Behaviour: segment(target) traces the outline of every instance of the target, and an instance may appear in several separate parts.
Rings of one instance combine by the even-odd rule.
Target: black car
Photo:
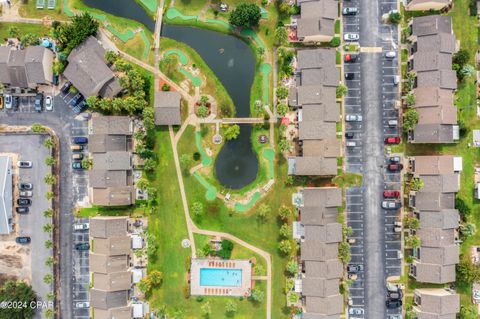
[[[29,213],[29,207],[16,207],[16,212],[19,214],[25,214]]]
[[[18,96],[14,96],[13,99],[12,103],[13,102],[12,106],[13,104],[13,108],[18,109],[19,105],[19,98]]]
[[[26,244],[31,242],[31,238],[27,236],[24,236],[20,237],[16,237],[15,242],[16,240],[16,243],[22,244]]]
[[[351,264],[352,265],[347,265],[347,272],[352,273],[357,273],[364,270],[363,265]]]
[[[72,85],[72,83],[68,82],[64,83],[64,84],[61,89],[61,91],[63,94],[67,94],[69,92],[70,88]]]
[[[17,205],[20,206],[27,206],[31,205],[32,201],[30,199],[26,198],[20,198],[18,199],[17,200]]]
[[[76,95],[70,100],[69,104],[72,108],[73,107],[77,106],[80,102],[84,100],[84,98],[81,93],[79,93]]]
[[[31,183],[22,182],[21,184],[20,182],[18,186],[19,190],[32,190],[33,188],[33,184]]]
[[[354,138],[354,133],[352,132],[347,132],[346,131],[345,136],[347,139],[351,139]]]
[[[85,250],[89,250],[90,246],[89,243],[79,243],[75,245],[75,249],[78,250],[84,251]]]
[[[386,303],[386,307],[390,309],[398,308],[402,306],[402,300],[396,299],[398,300],[387,300]]]
[[[44,97],[42,93],[40,93],[35,96],[35,101],[34,103],[35,109],[37,112],[41,112],[43,108],[43,99]]]
[[[353,80],[354,78],[354,73],[345,73],[345,79],[348,80]]]

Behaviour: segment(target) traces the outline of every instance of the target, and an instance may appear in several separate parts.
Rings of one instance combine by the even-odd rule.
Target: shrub
[[[261,17],[261,12],[260,7],[255,4],[245,3],[240,3],[230,14],[229,19],[229,23],[236,26],[250,28],[250,27],[258,25]]]
[[[232,242],[228,240],[222,240],[221,244],[221,248],[217,253],[218,256],[224,259],[230,259],[232,250],[233,250],[234,245],[233,242]]]
[[[282,86],[281,87],[277,87],[276,91],[276,95],[278,99],[282,100],[287,98],[288,96],[288,89],[286,87]]]
[[[400,13],[398,12],[392,12],[391,14],[390,12],[389,18],[390,19],[388,19],[390,23],[395,24],[396,24],[400,23],[401,19],[402,18]]]
[[[278,115],[283,116],[287,113],[288,113],[289,109],[288,105],[287,105],[283,103],[279,103],[276,108]]]
[[[464,219],[471,214],[471,210],[470,208],[461,197],[456,197],[455,202],[455,207],[459,212],[460,214]]]
[[[193,160],[196,161],[200,160],[201,156],[202,155],[198,152],[194,152],[192,158],[193,156]]]
[[[335,37],[330,41],[329,45],[332,47],[338,47],[341,43],[341,41],[339,37]]]
[[[418,122],[419,116],[418,112],[414,109],[409,109],[405,112],[404,116],[404,120],[403,125],[404,130],[406,131],[414,129],[414,128]]]

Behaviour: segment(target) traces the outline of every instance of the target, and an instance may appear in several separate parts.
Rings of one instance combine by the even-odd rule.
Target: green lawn
[[[49,34],[50,28],[43,25],[32,24],[24,23],[18,23],[0,22],[0,38],[5,39],[10,37],[9,31],[10,27],[16,27],[19,32],[19,37],[25,34],[30,33],[38,35],[40,37]]]
[[[173,155],[168,130],[160,128],[157,132],[155,150],[159,158],[159,164],[153,177],[154,183],[158,193],[157,197],[158,207],[152,211],[149,217],[149,226],[148,231],[156,236],[158,244],[156,256],[149,259],[149,269],[159,269],[164,275],[163,284],[151,294],[150,301],[153,309],[159,309],[165,305],[170,316],[176,311],[183,311],[184,317],[189,319],[198,318],[204,318],[201,313],[201,305],[209,301],[212,311],[210,318],[226,318],[225,305],[228,300],[235,300],[238,306],[238,314],[234,317],[245,319],[265,317],[265,303],[257,304],[237,298],[217,297],[204,297],[202,302],[193,297],[188,298],[188,287],[186,275],[189,262],[190,249],[183,249],[180,242],[188,237],[181,199],[173,159]],[[249,253],[239,250],[237,256],[243,258]],[[260,283],[256,287],[265,291],[265,283]]]
[[[46,8],[44,9],[36,9],[36,1],[31,0],[26,2],[26,4],[20,4],[19,13],[21,17],[34,18],[40,19],[45,17],[49,17],[55,20],[68,20],[68,16],[63,13],[62,8],[62,0],[57,0],[56,8],[52,10]],[[47,5],[47,1],[45,1],[45,8]]]

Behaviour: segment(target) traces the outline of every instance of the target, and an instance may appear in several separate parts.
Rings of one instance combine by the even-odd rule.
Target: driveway
[[[30,125],[34,123],[39,123],[49,127],[55,131],[60,141],[60,160],[61,164],[60,171],[60,223],[60,293],[61,318],[73,318],[73,311],[72,307],[73,303],[72,293],[73,287],[72,283],[73,279],[73,254],[72,249],[73,241],[72,230],[74,218],[73,213],[75,202],[72,186],[73,180],[72,176],[70,144],[72,135],[72,127],[78,125],[80,121],[75,119],[73,112],[68,108],[60,97],[56,96],[54,100],[54,112],[49,112],[45,111],[41,113],[37,113],[27,106],[20,105],[19,110],[15,111],[6,111],[4,110],[0,112],[0,123],[8,125]]]

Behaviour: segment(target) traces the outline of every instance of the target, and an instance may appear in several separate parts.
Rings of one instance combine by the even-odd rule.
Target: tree
[[[399,24],[402,18],[400,13],[398,12],[393,12],[389,14],[389,19],[388,17],[389,22],[393,24]]]
[[[282,100],[287,98],[288,96],[288,88],[284,86],[280,86],[282,87],[277,87],[276,91],[276,95],[278,99]]]
[[[53,279],[54,279],[52,274],[46,274],[43,279],[44,283],[46,283],[48,285],[52,283],[53,283]]]
[[[288,105],[284,103],[279,103],[276,108],[277,112],[278,115],[283,116],[288,113],[289,109]]]
[[[455,207],[459,212],[462,217],[464,219],[471,214],[471,209],[465,202],[462,198],[458,197],[456,197],[455,200]]]
[[[31,131],[35,133],[42,133],[46,132],[46,128],[42,125],[38,123],[33,123],[31,127]]]
[[[51,156],[47,157],[45,160],[45,164],[48,166],[52,166],[56,163],[55,159]]]
[[[201,307],[201,310],[203,315],[208,318],[209,317],[211,313],[211,309],[210,302],[208,302],[204,303]]]
[[[221,248],[217,253],[218,256],[224,259],[230,259],[231,253],[233,249],[234,245],[231,241],[224,239],[221,243]]]
[[[10,26],[8,29],[8,34],[10,38],[18,38],[18,37],[20,33],[19,29],[17,28],[19,27],[14,26]]]
[[[465,224],[460,226],[460,230],[461,234],[464,238],[467,238],[473,236],[476,232],[476,228],[475,224],[467,223]]]
[[[253,302],[260,303],[264,300],[264,292],[262,290],[255,288],[253,289],[252,289],[250,298]]]
[[[93,166],[93,160],[90,158],[84,158],[81,163],[82,168],[87,169],[87,170],[92,168]]]
[[[263,56],[265,52],[265,48],[263,47],[258,47],[257,50],[258,55]]]
[[[48,191],[45,195],[45,197],[47,200],[51,200],[54,196],[54,193],[52,191]]]
[[[285,17],[286,16],[290,15],[292,11],[292,8],[288,2],[281,2],[279,6],[278,5],[278,10],[280,14],[281,15]]]
[[[290,151],[290,145],[288,141],[284,138],[282,138],[279,142],[279,148],[281,152],[286,152]]]
[[[44,182],[48,185],[53,185],[56,181],[56,177],[51,174],[47,174],[44,178]]]
[[[266,221],[271,210],[270,206],[266,204],[261,204],[258,208],[257,214],[258,219],[262,222],[264,222]]]
[[[470,59],[470,54],[468,50],[464,49],[460,49],[456,54],[454,54],[452,61],[453,64],[457,64],[461,67],[465,66],[468,62]]]
[[[224,134],[226,140],[232,140],[237,138],[240,133],[240,126],[237,124],[233,124],[235,125],[230,125],[225,129]]]
[[[10,280],[5,282],[3,286],[0,287],[0,302],[16,302],[20,304],[24,304],[28,305],[32,302],[36,301],[37,297],[31,286],[21,281],[12,281]],[[0,318],[5,319],[30,319],[34,317],[36,309],[32,307],[2,307],[0,314]]]
[[[280,236],[283,238],[289,238],[291,236],[292,232],[290,225],[288,223],[284,223],[281,227],[279,231]]]
[[[105,59],[109,65],[112,65],[119,59],[120,55],[111,50],[107,50],[105,54]]]
[[[283,221],[288,221],[288,220],[292,214],[291,210],[287,207],[284,205],[282,205],[279,210],[278,215],[279,219]]]
[[[148,273],[148,279],[151,283],[151,284],[154,288],[160,286],[163,280],[163,273],[157,270],[153,270]]]
[[[293,259],[289,261],[286,266],[286,271],[291,275],[295,275],[298,271],[298,262],[295,260]]]
[[[48,267],[51,267],[54,263],[54,258],[53,256],[49,256],[45,261],[45,265]]]
[[[43,212],[43,216],[46,218],[51,218],[53,215],[53,210],[50,208],[48,209]]]
[[[54,144],[54,142],[52,138],[46,138],[43,142],[43,144],[45,147],[50,149],[53,148]]]
[[[230,316],[234,315],[238,310],[237,302],[236,304],[233,300],[228,300],[225,306],[225,312]]]
[[[336,88],[336,97],[339,98],[343,97],[347,92],[348,91],[347,87],[343,84],[339,84]]]
[[[53,248],[53,244],[52,240],[48,239],[49,240],[46,240],[44,244],[45,246],[45,248],[49,249]]]
[[[349,263],[351,259],[350,250],[350,245],[346,242],[344,241],[339,244],[339,258],[344,264],[348,264]]]
[[[462,283],[471,284],[480,280],[480,267],[476,265],[475,265],[471,262],[470,258],[462,258],[460,262],[456,267],[457,281]]]
[[[290,241],[288,240],[282,240],[279,244],[278,248],[280,252],[284,255],[288,255],[290,254],[292,250],[292,246]]]
[[[53,301],[55,297],[55,294],[52,292],[49,292],[46,297],[48,299],[46,300]]]
[[[209,111],[208,107],[204,105],[200,105],[197,109],[197,116],[202,117],[200,118],[204,118],[208,116],[209,115]]]
[[[145,107],[142,112],[143,122],[144,125],[146,130],[149,131],[154,129],[155,128],[154,109],[151,107]]]
[[[154,170],[157,165],[157,163],[155,159],[151,158],[146,158],[148,159],[145,159],[143,168],[144,168],[145,171],[150,171],[150,172]]]
[[[329,43],[330,47],[338,47],[341,43],[341,39],[338,37],[334,37]]]
[[[418,122],[419,116],[418,112],[414,109],[409,109],[405,112],[404,116],[403,127],[406,131],[414,129],[415,126]]]
[[[256,265],[255,263],[254,269],[254,273],[257,275],[261,275],[265,273],[265,269],[264,268],[261,264],[257,263]]]
[[[49,223],[45,224],[44,224],[42,228],[45,233],[52,233],[53,231],[53,224]]]
[[[416,248],[420,247],[420,238],[417,236],[409,236],[405,238],[405,245],[408,247]]]
[[[45,310],[44,313],[45,318],[50,319],[54,317],[54,310],[51,308],[49,308]]]
[[[40,43],[38,35],[30,33],[27,33],[22,36],[21,35],[20,41],[23,46],[32,46],[37,45]]]
[[[180,165],[184,174],[184,175],[188,175],[190,167],[192,163],[192,161],[191,157],[187,154],[182,154],[180,157]]]
[[[288,34],[286,28],[283,26],[278,26],[275,30],[274,38],[274,42],[276,46],[278,46],[285,45],[288,41]]]
[[[80,15],[76,15],[71,19],[71,23],[67,24],[61,24],[54,30],[53,34],[62,50],[63,51],[68,54],[70,53],[72,49],[76,47],[84,41],[87,37],[96,35],[98,30],[99,24],[89,13],[84,13]]]
[[[423,189],[424,185],[424,181],[420,178],[416,177],[413,177],[410,182],[410,186],[413,191],[418,191],[422,189]]]
[[[414,217],[406,216],[403,221],[403,224],[406,229],[416,230],[418,229],[420,225],[420,221],[416,218]]]
[[[203,214],[204,208],[202,203],[197,201],[193,203],[191,208],[192,210],[193,215],[198,218],[202,216]]]
[[[136,181],[136,185],[138,189],[142,190],[146,190],[148,187],[150,183],[149,182],[144,176]]]
[[[240,3],[230,14],[229,19],[229,23],[236,26],[241,27],[250,28],[254,26],[258,25],[261,17],[261,12],[260,7],[255,4],[245,3]]]
[[[416,100],[415,95],[412,93],[408,93],[405,97],[405,104],[406,102],[407,106],[411,106],[415,104]]]

